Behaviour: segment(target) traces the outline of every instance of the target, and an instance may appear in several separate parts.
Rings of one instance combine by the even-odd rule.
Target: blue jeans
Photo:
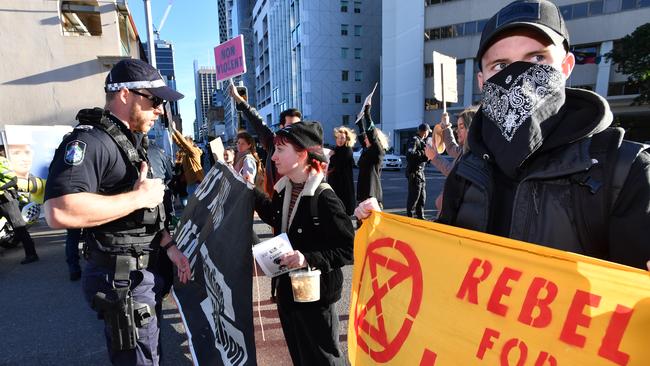
[[[76,273],[81,272],[79,251],[78,247],[81,237],[81,229],[67,229],[67,233],[65,247],[66,260],[70,273]]]

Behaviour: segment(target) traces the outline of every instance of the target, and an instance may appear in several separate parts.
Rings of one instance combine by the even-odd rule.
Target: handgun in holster
[[[105,292],[97,292],[94,296],[92,302],[92,307],[98,314],[98,318],[104,319],[105,323],[111,334],[111,348],[116,351],[131,350],[135,348],[138,337],[138,333],[137,329],[149,324],[153,318],[153,314],[149,305],[138,303],[134,301],[130,290],[130,280],[128,280],[129,271],[123,267],[123,264],[118,255],[116,267],[115,280],[127,280],[128,285],[124,287],[116,287],[113,281],[113,288]]]

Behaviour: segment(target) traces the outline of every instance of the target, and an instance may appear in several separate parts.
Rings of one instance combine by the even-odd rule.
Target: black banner
[[[189,259],[192,270],[192,279],[186,284],[174,283],[174,294],[184,322],[195,365],[256,365],[256,359],[252,309],[252,256],[251,252],[253,208],[253,194],[242,179],[218,161],[204,179],[185,209],[176,231],[175,238],[179,248]]]

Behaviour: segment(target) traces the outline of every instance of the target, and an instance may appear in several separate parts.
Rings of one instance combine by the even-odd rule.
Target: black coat
[[[370,197],[375,197],[380,204],[383,200],[383,193],[381,183],[381,167],[385,153],[384,149],[380,146],[377,136],[377,131],[372,120],[368,109],[365,110],[363,119],[357,123],[360,136],[365,134],[368,138],[371,146],[363,149],[358,162],[359,172],[357,184],[357,201],[361,202]],[[359,138],[363,141],[363,137]]]
[[[353,251],[354,231],[351,221],[345,212],[342,203],[333,191],[329,189],[323,190],[319,196],[318,203],[319,226],[315,226],[311,213],[310,203],[316,188],[323,178],[322,174],[310,176],[295,204],[295,214],[292,222],[288,225],[288,214],[289,196],[285,202],[285,193],[291,194],[291,181],[286,177],[281,178],[276,185],[276,189],[271,199],[259,189],[255,188],[255,209],[263,221],[272,226],[275,233],[286,232],[294,250],[298,250],[304,255],[308,265],[321,271],[321,294],[320,305],[329,305],[339,300],[341,296],[343,278],[341,267],[353,263]],[[278,277],[278,286],[277,291],[278,301],[282,302],[283,306],[309,306],[315,303],[294,303],[289,275],[284,273]],[[282,230],[283,217],[286,217],[288,229]]]
[[[349,216],[353,214],[356,204],[353,176],[353,170],[354,164],[352,148],[345,146],[338,146],[334,149],[334,153],[330,158],[328,176],[327,180],[331,187],[344,204],[346,212]]]

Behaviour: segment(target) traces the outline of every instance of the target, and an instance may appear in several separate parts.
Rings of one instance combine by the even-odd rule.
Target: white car
[[[388,153],[384,155],[382,166],[382,170],[388,170],[393,169],[398,170],[402,168],[402,160],[400,156]],[[361,150],[353,152],[354,165],[358,167],[358,161],[361,154]]]

